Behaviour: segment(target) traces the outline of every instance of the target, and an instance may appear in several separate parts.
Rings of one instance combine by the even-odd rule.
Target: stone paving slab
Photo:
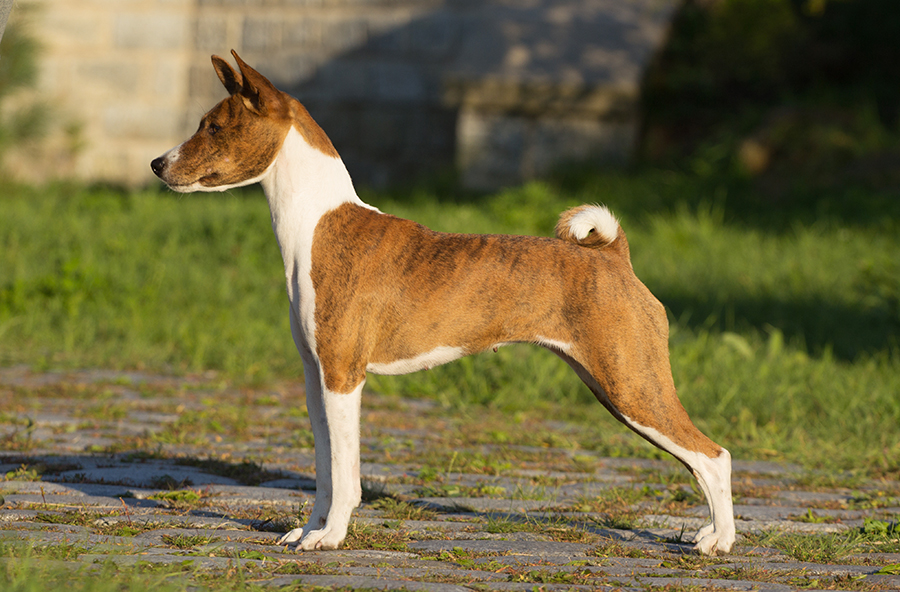
[[[240,568],[247,581],[275,589],[299,586],[353,589],[451,591],[474,590],[648,590],[668,588],[775,591],[801,589],[900,590],[900,482],[822,479],[795,466],[759,461],[735,461],[734,474],[738,543],[731,556],[699,558],[685,540],[708,519],[706,506],[675,461],[638,458],[607,458],[577,444],[591,427],[534,417],[507,427],[513,442],[491,442],[484,435],[507,417],[455,418],[431,401],[369,395],[364,399],[363,451],[364,503],[356,513],[343,550],[301,553],[277,542],[282,533],[299,525],[311,509],[315,486],[314,453],[300,385],[284,385],[263,389],[223,389],[218,380],[100,371],[34,373],[25,368],[0,368],[0,545],[29,545],[38,556],[51,550],[70,549],[65,561],[48,558],[43,564],[74,571],[114,564],[124,571],[139,565],[169,566],[190,573],[225,574]],[[534,443],[555,441],[554,433],[563,433],[571,448]]]

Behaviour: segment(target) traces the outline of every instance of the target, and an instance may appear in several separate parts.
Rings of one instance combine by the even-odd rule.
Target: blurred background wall
[[[452,171],[469,187],[492,188],[544,175],[562,162],[587,160],[592,166],[631,162],[686,169],[700,175],[723,174],[755,178],[773,196],[801,178],[809,188],[855,180],[886,187],[900,184],[900,0],[52,0],[17,0],[0,48],[0,176],[39,181],[63,177],[136,186],[152,181],[147,162],[189,136],[201,115],[225,95],[208,62],[211,53],[227,56],[231,47],[285,90],[301,99],[330,135],[357,181],[381,187]]]
[[[54,125],[44,130],[41,143],[7,140],[6,170],[28,181],[60,177],[138,186],[152,180],[148,162],[193,132],[201,115],[225,95],[208,61],[211,53],[227,56],[232,48],[277,85],[302,100],[334,142],[356,180],[380,186],[455,168],[468,186],[491,188],[544,174],[560,161],[596,157],[605,162],[626,162],[634,152],[638,136],[640,85],[648,64],[663,41],[674,10],[675,0],[55,0],[50,2],[19,1],[10,18],[18,32],[5,42],[7,54],[34,40],[39,48],[33,68],[33,87],[4,102],[6,114],[38,102],[54,113]],[[7,83],[6,94],[17,85]]]

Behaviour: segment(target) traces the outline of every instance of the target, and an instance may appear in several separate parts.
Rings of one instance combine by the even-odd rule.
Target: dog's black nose
[[[161,175],[165,168],[165,161],[164,157],[159,157],[154,159],[150,164],[152,170],[157,176],[161,176]]]

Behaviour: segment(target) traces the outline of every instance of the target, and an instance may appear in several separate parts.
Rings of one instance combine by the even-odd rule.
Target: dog
[[[361,394],[368,372],[391,375],[409,373],[514,342],[534,343],[550,350],[567,362],[603,405],[633,431],[681,461],[696,478],[707,499],[711,520],[692,539],[699,554],[729,553],[735,540],[730,454],[696,429],[677,397],[669,362],[666,310],[633,273],[627,239],[616,218],[603,206],[584,205],[562,213],[553,238],[438,233],[413,222],[382,213],[361,201],[333,144],[299,101],[280,90],[232,51],[238,70],[216,55],[212,65],[229,96],[202,117],[196,134],[151,162],[151,170],[175,192],[218,191],[261,182],[270,208],[272,225],[284,262],[292,335],[303,362],[307,405],[315,441],[316,489],[314,506],[307,524],[284,535],[278,544],[297,543],[300,550],[335,549],[344,541],[353,509],[361,503],[359,436]]]

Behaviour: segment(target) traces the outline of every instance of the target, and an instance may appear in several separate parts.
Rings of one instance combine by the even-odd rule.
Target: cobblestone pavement
[[[584,446],[591,426],[532,417],[507,417],[491,411],[449,412],[433,402],[367,394],[364,399],[363,464],[365,499],[342,551],[300,553],[275,541],[312,506],[315,458],[299,385],[255,389],[232,389],[210,377],[178,378],[111,372],[38,373],[22,368],[0,369],[0,543],[69,549],[59,565],[76,567],[97,563],[177,565],[206,573],[242,569],[246,580],[277,588],[285,586],[423,590],[716,589],[736,590],[839,589],[868,590],[900,589],[900,556],[897,529],[900,484],[804,473],[799,468],[764,462],[736,462],[734,480],[739,543],[731,556],[701,559],[681,539],[703,524],[707,511],[683,469],[675,461],[600,457]]]

